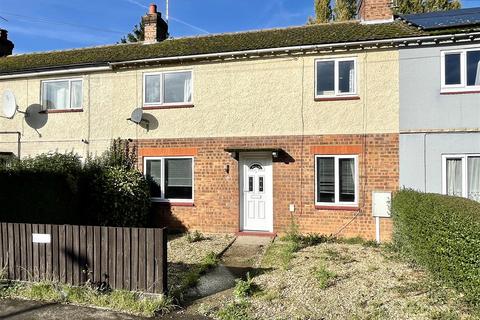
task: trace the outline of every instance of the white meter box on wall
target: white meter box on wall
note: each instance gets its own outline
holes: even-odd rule
[[[386,191],[373,191],[372,194],[372,213],[374,217],[384,217],[386,218],[391,217],[390,207],[391,203],[391,194],[393,193]]]

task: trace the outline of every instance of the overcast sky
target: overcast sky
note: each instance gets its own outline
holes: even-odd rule
[[[137,24],[151,2],[146,0],[0,0],[0,27],[9,30],[9,37],[15,44],[15,53],[20,53],[90,46],[115,43],[125,34],[132,30],[133,25]],[[313,0],[170,0],[170,33],[173,37],[238,31],[306,24],[308,16],[313,15]],[[156,0],[160,10],[164,12],[165,0]]]

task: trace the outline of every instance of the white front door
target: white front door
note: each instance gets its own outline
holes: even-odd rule
[[[272,166],[272,158],[271,153],[261,154],[246,153],[240,155],[241,170],[240,174],[241,180],[240,186],[241,198],[241,229],[248,231],[273,231],[273,199]]]

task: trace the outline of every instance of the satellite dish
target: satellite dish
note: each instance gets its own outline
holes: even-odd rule
[[[143,109],[141,108],[137,108],[135,109],[134,109],[129,120],[137,124],[139,124],[141,123],[143,119]]]
[[[12,91],[8,90],[5,90],[2,96],[2,108],[3,116],[10,119],[14,116],[17,110],[16,100],[14,95]]]

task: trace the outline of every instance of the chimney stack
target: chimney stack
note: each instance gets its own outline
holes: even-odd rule
[[[144,25],[144,41],[148,43],[160,42],[168,38],[168,26],[166,22],[161,18],[161,13],[157,12],[157,6],[152,3],[149,8],[149,12],[144,16],[142,17],[142,21]]]
[[[8,31],[4,29],[0,29],[0,57],[4,57],[12,54],[14,46],[13,41],[12,43],[9,39],[8,41]]]
[[[358,4],[358,18],[363,22],[369,23],[373,23],[388,22],[393,20],[393,14],[392,9],[393,5],[392,0],[360,0]]]

